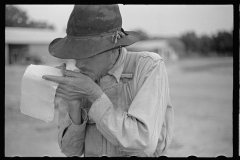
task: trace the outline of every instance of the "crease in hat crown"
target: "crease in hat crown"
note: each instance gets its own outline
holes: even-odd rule
[[[122,18],[119,10],[118,5],[75,5],[73,10],[68,21],[67,30],[66,29],[67,35],[68,35],[72,37],[79,37],[94,36],[98,36],[102,35],[103,36],[106,34],[114,32],[116,30],[120,30],[122,26]]]
[[[117,4],[115,5],[75,5],[72,11],[68,20],[66,32],[68,35],[63,38],[57,38],[52,41],[49,45],[48,49],[50,54],[55,57],[63,59],[81,59],[88,58],[97,54],[116,48],[130,45],[140,40],[140,36],[137,32],[131,31],[124,31],[122,28],[122,19],[120,11]]]

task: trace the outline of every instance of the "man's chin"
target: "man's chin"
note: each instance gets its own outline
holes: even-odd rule
[[[80,73],[85,75],[89,77],[94,81],[97,80],[97,77],[90,73],[86,72],[81,72],[80,70]]]

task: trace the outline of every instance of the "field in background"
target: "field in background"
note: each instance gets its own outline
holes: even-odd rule
[[[219,155],[232,156],[233,145],[232,142],[232,103],[233,81],[233,58],[194,58],[172,63],[166,63],[168,75],[169,75],[170,95],[175,114],[174,138],[166,156],[173,157],[185,157],[191,155],[206,157],[218,156]],[[20,103],[21,78],[27,66],[5,66],[5,156],[32,156],[36,157],[49,156],[64,156],[60,151],[57,141],[57,115],[56,113],[54,121],[49,123],[21,114],[19,107]]]
[[[232,105],[233,83],[233,65],[232,58],[211,58],[205,59],[197,59],[181,61],[176,66],[177,70],[170,70],[169,80],[170,86],[170,97],[175,110],[175,124],[173,141],[167,155],[174,157],[194,155],[201,157],[214,157],[220,155],[229,156],[233,156],[232,123],[232,111],[233,103]]]

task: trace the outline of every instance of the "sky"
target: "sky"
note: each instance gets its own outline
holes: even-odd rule
[[[126,31],[131,31],[136,29],[140,29],[147,33],[150,36],[180,36],[185,33],[190,31],[194,31],[197,35],[201,35],[205,34],[210,35],[215,34],[219,31],[232,31],[233,27],[233,5],[125,5],[119,4],[119,8],[122,16],[122,28]],[[57,31],[61,31],[65,32],[65,27],[66,29],[68,19],[73,9],[73,5],[17,5],[18,7],[27,12],[27,14],[31,20],[41,21],[45,21],[52,24],[56,27]]]

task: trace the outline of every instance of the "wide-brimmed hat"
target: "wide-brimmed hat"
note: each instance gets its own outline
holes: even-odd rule
[[[81,59],[88,58],[97,54],[110,50],[130,45],[140,40],[140,36],[137,32],[131,31],[124,31],[122,28],[122,18],[119,9],[118,5],[75,5],[71,14],[68,21],[66,32],[67,36],[63,38],[57,38],[52,41],[49,46],[49,52],[52,56],[63,59]]]

